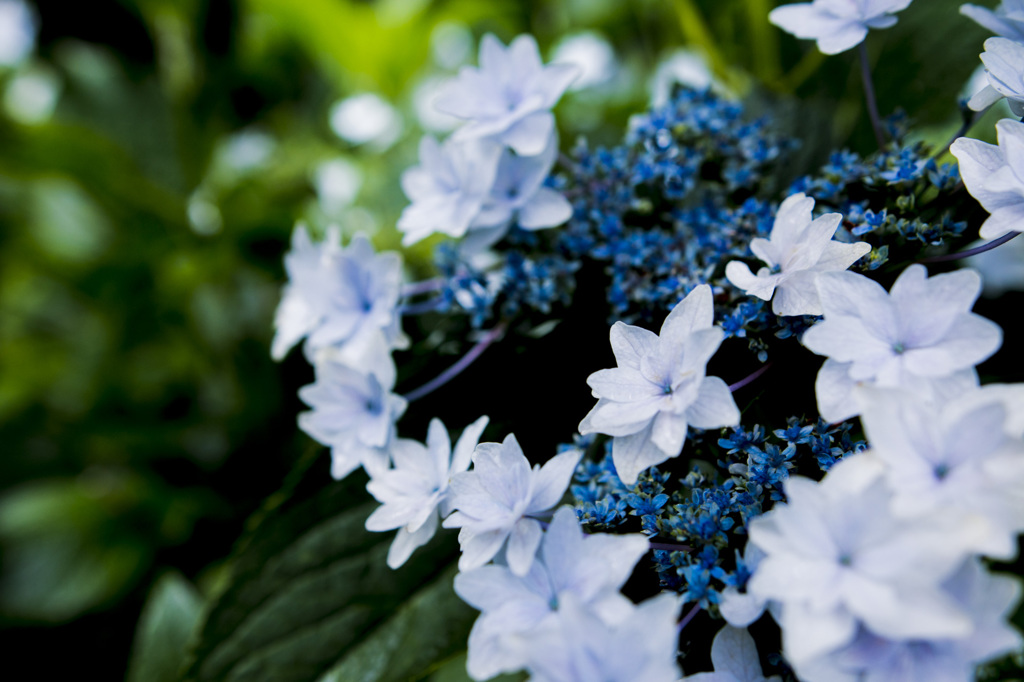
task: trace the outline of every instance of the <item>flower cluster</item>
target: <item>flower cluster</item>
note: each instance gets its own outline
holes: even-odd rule
[[[536,681],[678,682],[680,653],[690,680],[709,682],[800,680],[970,680],[977,665],[1022,645],[1007,617],[1021,594],[1018,581],[992,572],[984,560],[1013,560],[1024,525],[1024,392],[1020,385],[980,386],[978,368],[1002,345],[1002,329],[972,310],[983,286],[978,272],[933,264],[955,262],[977,216],[974,198],[991,213],[980,234],[997,246],[1024,225],[1024,123],[1000,121],[997,146],[960,138],[950,148],[961,164],[939,163],[928,146],[910,140],[905,119],[872,117],[880,148],[867,156],[841,149],[811,176],[776,179],[777,162],[796,142],[775,136],[767,119],[746,120],[741,105],[706,91],[677,89],[667,103],[633,119],[622,146],[559,153],[551,109],[573,78],[572,68],[542,65],[534,39],[522,35],[507,47],[486,35],[477,67],[465,67],[438,100],[442,109],[466,121],[447,141],[422,140],[419,165],[401,179],[411,201],[398,224],[409,244],[438,231],[456,239],[437,248],[439,279],[403,287],[394,254],[375,255],[361,237],[342,250],[334,236],[317,246],[297,229],[274,350],[276,357],[303,338],[319,379],[300,394],[314,409],[300,418],[303,429],[333,449],[336,477],[363,465],[371,479],[366,488],[382,504],[365,522],[370,531],[397,531],[387,562],[396,568],[441,528],[457,528],[461,551],[454,591],[480,612],[468,640],[467,669],[475,680],[523,669]],[[587,383],[596,402],[586,415],[546,414],[552,424],[580,420],[575,440],[544,463],[531,464],[515,436],[481,444],[487,417],[466,426],[455,446],[440,419],[431,420],[425,443],[398,437],[396,422],[410,402],[462,370],[513,322],[554,322],[562,307],[572,307],[578,272],[604,277],[605,291],[594,308],[606,316],[614,367],[595,359]],[[389,352],[402,345],[401,316],[419,311],[468,317],[471,328],[502,318],[470,353],[436,381],[403,397],[393,394],[395,371]],[[911,0],[816,0],[775,9],[771,21],[833,55],[861,43],[870,29],[892,26]],[[962,11],[1003,35],[984,56],[993,88],[1005,96],[1024,24],[1024,7],[1007,0],[995,13],[967,5]],[[690,652],[708,646],[714,671],[690,671]],[[710,629],[678,635],[701,611]],[[581,355],[604,345],[589,337],[578,341]],[[746,626],[777,632],[756,644]],[[575,505],[561,506],[569,488]]]
[[[408,246],[438,231],[456,238],[466,237],[461,246],[467,252],[477,252],[502,238],[513,223],[529,231],[561,225],[569,218],[572,209],[562,195],[543,185],[558,152],[558,140],[551,109],[579,72],[572,65],[542,65],[535,40],[529,35],[518,36],[507,48],[490,33],[481,40],[479,67],[464,67],[439,96],[435,105],[444,112],[466,121],[444,144],[427,135],[420,143],[420,165],[404,172],[401,186],[411,202],[397,223]]]
[[[1020,481],[1024,468],[1024,439],[1009,423],[1005,393],[975,389],[947,402],[928,402],[904,391],[865,389],[863,423],[873,447],[835,466],[820,483],[797,477],[785,483],[786,503],[750,523],[750,542],[764,554],[747,586],[750,594],[771,606],[783,630],[785,655],[802,679],[823,680],[862,676],[871,679],[924,679],[945,668],[942,679],[967,679],[977,662],[1020,646],[1021,638],[1004,620],[1020,594],[1019,583],[987,573],[976,557],[980,554],[1005,558],[1016,553],[1016,535],[1024,529]]]

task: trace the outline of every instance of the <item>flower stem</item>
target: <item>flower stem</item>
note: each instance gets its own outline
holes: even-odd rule
[[[691,547],[684,544],[651,542],[649,544],[651,550],[676,551],[690,551]]]
[[[428,293],[442,289],[445,285],[447,281],[443,278],[434,278],[404,285],[401,291],[401,298],[410,297],[421,294]]]
[[[412,316],[430,312],[437,310],[443,299],[439,298],[434,298],[418,303],[408,304],[401,306],[399,310],[400,314],[408,316]]]
[[[407,401],[411,402],[425,396],[444,385],[457,376],[477,359],[492,343],[502,336],[508,326],[503,322],[493,328],[472,348],[458,361],[435,378],[404,396]]]
[[[759,377],[771,367],[772,363],[768,362],[760,368],[743,379],[735,383],[728,386],[730,392],[734,392],[739,389],[742,388],[755,380]]]
[[[919,261],[921,263],[930,263],[943,262],[962,259],[989,251],[1013,239],[1022,233],[1018,232],[1011,232],[1007,234],[977,247],[956,253],[926,258]]]
[[[701,609],[699,602],[694,606],[680,621],[677,627],[677,633],[682,631],[696,615]]]
[[[859,48],[861,68],[861,72],[866,102],[874,133],[879,149],[883,148],[885,144],[882,125],[879,114],[866,45],[866,41],[861,43]]]

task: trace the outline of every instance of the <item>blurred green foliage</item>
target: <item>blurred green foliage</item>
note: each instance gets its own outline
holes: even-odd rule
[[[394,223],[404,204],[397,178],[415,159],[424,87],[474,59],[476,41],[489,30],[506,41],[524,30],[534,33],[548,56],[563,37],[588,29],[610,41],[619,69],[608,82],[567,96],[558,110],[564,146],[582,133],[599,142],[616,142],[630,114],[647,105],[649,79],[664,56],[684,47],[701,56],[724,86],[780,113],[779,123],[805,140],[798,164],[819,163],[833,146],[869,147],[871,139],[852,53],[825,60],[808,42],[795,41],[766,22],[772,0],[106,0],[72,3],[37,1],[40,27],[36,54],[20,66],[0,69],[0,398],[0,637],[25,652],[64,650],[67,657],[38,656],[43,679],[69,673],[85,660],[99,677],[121,678],[144,600],[151,595],[138,631],[131,679],[171,679],[146,667],[148,643],[163,636],[178,647],[201,598],[209,594],[246,519],[312,445],[295,430],[296,389],[312,376],[299,356],[275,366],[267,356],[284,254],[293,223],[301,218],[318,230],[336,220],[347,234],[364,229],[384,248],[398,246]],[[869,42],[883,112],[904,106],[939,141],[958,127],[955,97],[974,68],[985,32],[956,13],[957,0],[919,0],[890,31],[873,33]],[[392,105],[402,123],[396,139],[387,143],[345,141],[330,126],[335,101],[374,92]],[[430,242],[406,254],[413,277],[429,271]],[[324,171],[327,161],[354,177],[343,188]],[[433,679],[460,679],[457,659]]]

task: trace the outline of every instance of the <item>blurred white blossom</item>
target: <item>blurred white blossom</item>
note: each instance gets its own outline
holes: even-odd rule
[[[1024,0],[1003,0],[994,12],[988,8],[973,4],[965,4],[960,6],[960,13],[1000,36],[1024,43]]]
[[[579,69],[580,74],[569,87],[570,91],[582,90],[608,82],[614,77],[618,69],[618,65],[614,49],[604,37],[592,30],[568,35],[561,39],[555,47],[552,56],[552,61],[562,64],[572,64]]]
[[[35,45],[37,26],[36,18],[30,6],[21,0],[0,0],[0,67],[17,65],[25,59],[32,51]]]
[[[860,44],[866,37],[869,29],[884,29],[895,25],[897,19],[893,14],[908,7],[912,0],[813,0],[813,2],[785,5],[772,10],[769,15],[769,21],[799,38],[816,40],[818,48],[822,53],[832,55],[846,51]]]
[[[403,121],[396,109],[381,97],[373,93],[361,93],[336,102],[332,107],[329,114],[330,126],[336,135],[353,144],[371,143],[376,149],[387,149],[397,140],[403,129]]]
[[[554,118],[550,110],[579,73],[578,68],[572,65],[543,65],[535,39],[529,35],[520,35],[506,48],[494,35],[486,34],[481,41],[479,67],[464,67],[437,100],[438,108],[467,122],[453,134],[456,140],[491,138],[525,156],[539,154],[546,148],[555,132]]]

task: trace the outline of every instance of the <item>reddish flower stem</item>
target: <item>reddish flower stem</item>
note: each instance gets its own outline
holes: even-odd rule
[[[729,385],[730,392],[734,392],[739,389],[744,387],[758,378],[769,369],[772,363],[768,362],[760,368],[743,379],[733,384]]]
[[[425,396],[444,385],[457,376],[477,359],[492,343],[502,336],[508,326],[504,323],[500,323],[493,328],[472,348],[458,361],[435,378],[404,396],[407,401],[411,402]]]

